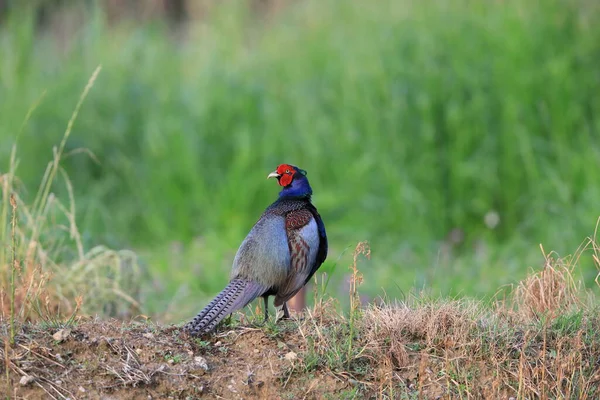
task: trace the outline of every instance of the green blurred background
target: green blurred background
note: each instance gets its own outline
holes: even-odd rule
[[[359,264],[365,278],[361,291],[367,300],[383,294],[397,299],[422,288],[440,295],[492,296],[501,285],[514,283],[543,262],[539,244],[562,255],[572,254],[593,231],[600,212],[600,7],[592,0],[418,1],[401,0],[357,1],[302,0],[193,1],[5,1],[0,1],[0,168],[7,169],[10,149],[30,107],[46,92],[18,140],[19,175],[26,193],[34,193],[85,84],[100,63],[103,69],[83,106],[66,147],[73,154],[61,162],[73,182],[79,225],[88,247],[99,244],[136,250],[145,269],[140,296],[146,313],[171,322],[189,318],[225,285],[236,248],[265,207],[276,198],[279,187],[265,176],[280,163],[292,163],[306,169],[329,235],[330,253],[322,269],[331,278],[325,291],[344,302],[345,282],[355,243],[368,239],[373,257]],[[596,271],[587,255],[582,258],[582,278],[592,287]],[[68,195],[60,180],[52,189],[63,199]],[[94,156],[73,150],[87,148]]]

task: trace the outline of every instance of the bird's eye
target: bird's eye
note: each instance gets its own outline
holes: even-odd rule
[[[284,172],[287,174],[291,173],[290,172],[290,170],[288,169]]]

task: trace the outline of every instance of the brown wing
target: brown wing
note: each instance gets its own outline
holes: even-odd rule
[[[279,306],[295,295],[304,285],[307,279],[312,273],[313,266],[319,246],[319,237],[317,224],[312,213],[306,209],[290,211],[285,217],[288,240],[288,244],[290,252],[290,270],[288,276],[283,285],[279,286],[274,302],[275,306]]]

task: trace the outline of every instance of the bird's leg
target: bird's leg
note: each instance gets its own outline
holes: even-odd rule
[[[288,305],[284,302],[281,306],[276,307],[276,321],[278,321],[282,319],[290,319],[290,315],[287,306]]]
[[[264,323],[266,323],[268,319],[268,296],[263,296],[264,304]]]
[[[276,322],[277,322],[283,317],[285,313],[283,309],[285,305],[285,303],[283,303],[283,305],[274,307],[276,308]]]

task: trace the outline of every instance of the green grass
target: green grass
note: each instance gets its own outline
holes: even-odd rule
[[[315,0],[296,3],[268,20],[259,19],[238,2],[216,7],[205,24],[193,24],[183,40],[174,38],[161,21],[109,24],[96,7],[67,41],[35,34],[33,14],[25,10],[13,13],[0,28],[0,159],[6,169],[10,149],[30,107],[46,92],[19,138],[19,176],[31,199],[82,89],[93,70],[101,63],[102,71],[80,112],[61,162],[72,181],[83,245],[88,248],[98,244],[136,249],[147,268],[141,299],[147,313],[168,314],[170,319],[188,318],[225,283],[235,249],[265,207],[275,198],[278,188],[264,178],[279,162],[292,162],[306,169],[315,193],[314,200],[325,221],[332,248],[323,270],[334,276],[327,290],[334,295],[347,292],[340,286],[351,260],[346,249],[365,239],[371,243],[372,258],[363,269],[365,294],[401,297],[415,287],[454,296],[460,294],[492,295],[498,286],[524,277],[528,267],[543,262],[538,243],[563,255],[570,253],[593,231],[598,214],[600,79],[597,66],[600,42],[597,7],[585,0],[470,2],[455,0],[417,5],[407,1],[383,0],[368,6],[359,1],[339,2]],[[596,273],[589,258],[582,259],[584,280],[591,283]],[[453,246],[448,239],[453,228],[464,232],[464,240]],[[494,229],[485,224],[485,216],[496,212],[501,221]],[[55,184],[51,189],[64,199],[68,191]]]

